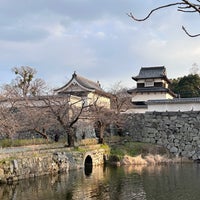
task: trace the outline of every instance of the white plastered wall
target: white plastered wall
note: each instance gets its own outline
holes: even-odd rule
[[[169,111],[173,112],[180,111],[192,111],[190,110],[196,111],[200,111],[200,103],[196,102],[186,103],[177,103],[179,102],[171,104],[166,103],[160,104],[162,103],[156,104],[149,104],[148,107],[148,111],[153,112],[153,111],[162,112]]]
[[[154,93],[142,93],[144,94],[140,93],[136,94],[133,98],[132,96],[132,102],[139,101],[146,101],[150,100],[165,99],[170,99],[174,98],[169,94],[167,93],[160,93],[156,92]]]

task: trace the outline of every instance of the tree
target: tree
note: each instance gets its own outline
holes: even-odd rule
[[[14,130],[21,132],[28,132],[26,131],[36,132],[46,139],[48,139],[46,132],[47,127],[51,126],[51,119],[47,115],[46,110],[41,107],[40,102],[36,96],[41,95],[46,88],[45,83],[42,79],[35,78],[36,74],[36,69],[29,67],[23,67],[18,67],[20,68],[15,67],[11,70],[16,74],[16,78],[9,84],[3,85],[1,93],[2,96],[1,105],[4,109],[4,111],[7,110],[7,115],[4,115],[5,121],[8,122],[8,121],[17,123],[18,129],[14,129],[10,128],[10,130]],[[14,135],[14,131],[12,131],[13,133]]]
[[[183,98],[200,97],[200,76],[197,74],[190,74],[187,76],[181,77],[172,80],[172,84],[170,86],[171,89],[177,94],[181,97]]]
[[[122,132],[124,125],[124,121],[121,116],[122,116],[122,113],[126,111],[131,108],[132,108],[132,105],[131,100],[132,96],[127,92],[128,89],[122,86],[121,83],[122,82],[118,82],[110,89],[110,93],[111,93],[113,97],[111,100],[111,104],[113,112],[111,120],[112,120],[111,123],[112,125],[120,136],[121,135],[124,133]]]
[[[195,3],[191,1],[185,0],[181,0],[173,3],[165,4],[161,6],[155,8],[149,12],[149,14],[145,17],[141,19],[136,18],[132,13],[127,14],[129,17],[136,21],[140,21],[139,22],[147,20],[153,13],[159,10],[164,9],[170,7],[177,7],[177,9],[179,12],[190,13],[200,13],[200,0],[194,0],[195,2]],[[200,34],[190,34],[184,26],[182,26],[183,31],[189,36],[192,37],[196,37],[200,36]]]
[[[193,63],[192,67],[190,69],[190,74],[199,74],[199,68],[197,63]]]
[[[121,82],[118,82],[116,83],[110,88],[109,93],[113,94],[112,95],[111,102],[111,108],[118,114],[123,111],[125,111],[129,109],[132,104],[131,103],[131,94],[130,96],[127,92],[127,88],[123,87],[121,84]]]
[[[34,68],[27,66],[22,66],[20,67],[15,67],[11,70],[16,74],[16,77],[14,81],[13,82],[12,87],[14,87],[16,92],[18,92],[20,96],[24,97],[31,96],[36,96],[41,95],[45,88],[46,88],[45,83],[42,79],[38,78],[35,78],[37,72]]]
[[[48,141],[49,139],[47,132],[50,128],[51,127],[56,125],[56,122],[49,111],[49,110],[41,99],[46,98],[48,97],[43,96],[45,97],[37,98],[29,98],[22,102],[18,108],[18,112],[16,112],[16,118],[18,119],[18,123],[20,126],[20,131],[23,132],[28,132],[37,133]]]
[[[121,130],[123,126],[123,122],[121,118],[121,112],[125,111],[131,107],[131,96],[127,93],[127,89],[122,86],[120,81],[111,86],[109,90],[111,101],[111,109],[106,108],[102,106],[95,104],[94,105],[91,109],[92,109],[92,114],[94,117],[96,133],[98,131],[99,143],[103,143],[104,141],[104,132],[105,134],[107,128],[115,127],[117,130],[118,134],[121,134]]]
[[[112,123],[113,119],[113,112],[109,109],[105,108],[102,106],[94,105],[91,109],[91,113],[93,117],[95,126],[95,132],[96,132],[98,139],[99,137],[99,142],[100,144],[104,143],[104,135],[106,127],[110,125]]]
[[[0,105],[0,133],[1,137],[12,138],[16,133],[19,127],[18,121],[16,119],[14,114],[13,109],[7,108],[6,106],[2,105]]]
[[[15,98],[1,98],[0,103],[0,134],[3,134],[4,137],[9,137],[9,138],[13,137],[16,133],[25,133],[29,132],[34,134],[37,133],[41,136],[48,140],[49,138],[46,131],[55,124],[55,121],[53,121],[51,115],[49,115],[48,111],[44,105],[43,101],[42,101],[38,98],[34,97],[30,98],[30,97],[25,99],[21,98]]]
[[[75,137],[76,139],[75,132],[75,125],[78,121],[80,119],[81,115],[87,108],[91,106],[92,105],[86,105],[84,99],[67,96],[64,96],[54,95],[48,98],[43,98],[44,103],[48,109],[49,115],[51,115],[57,123],[54,123],[60,126],[66,134],[68,139],[68,146],[72,148],[75,144]]]

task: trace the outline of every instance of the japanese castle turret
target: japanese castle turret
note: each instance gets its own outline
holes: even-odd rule
[[[134,89],[128,90],[128,93],[132,95],[132,102],[134,106],[134,109],[139,109],[143,110],[147,109],[147,101],[149,100],[168,99],[172,99],[177,96],[169,89],[170,80],[167,78],[166,69],[164,66],[159,66],[155,67],[142,67],[140,70],[139,75],[138,75],[131,78],[137,82],[137,87]]]

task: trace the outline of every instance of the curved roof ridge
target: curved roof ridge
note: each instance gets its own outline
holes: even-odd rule
[[[140,79],[144,79],[159,78],[163,78],[170,83],[170,81],[167,77],[166,69],[165,66],[153,66],[151,67],[141,67],[139,74],[136,76],[132,77],[132,79],[136,80],[136,81]]]
[[[95,82],[86,78],[75,73],[74,72],[73,76],[77,81],[78,82],[85,87],[92,89],[94,89],[102,91],[102,89],[99,83],[100,82]]]
[[[63,86],[59,88],[54,90],[56,92],[63,90],[69,86],[72,82],[74,80],[81,86],[85,88],[85,89],[92,90],[90,91],[95,90],[100,92],[104,92],[104,91],[101,87],[99,82],[98,81],[96,82],[90,80],[77,74],[75,71],[72,75],[71,79]]]

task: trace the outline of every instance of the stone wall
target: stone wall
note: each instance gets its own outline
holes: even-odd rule
[[[80,121],[77,122],[75,127],[75,137],[77,141],[80,141],[83,137],[83,133],[85,138],[96,138],[96,135],[95,130],[91,123],[88,123],[80,120]],[[20,131],[22,132],[18,132],[13,135],[13,139],[28,139],[43,138],[43,136],[33,131]],[[54,141],[56,133],[59,137],[59,139],[66,139],[67,136],[66,135],[65,131],[60,128],[59,130],[59,126],[54,126],[54,127],[47,130],[47,136]],[[4,139],[7,138],[7,135],[0,134],[0,139]]]
[[[151,112],[143,114],[128,114],[123,116],[124,119],[126,119],[126,130],[130,135],[134,141],[153,143],[165,146],[170,152],[178,156],[181,156],[193,159],[194,160],[200,160],[200,111],[191,111],[189,112]]]
[[[95,150],[91,150],[87,151],[82,149],[83,150],[72,150],[68,148],[51,149],[41,150],[28,151],[24,152],[20,151],[11,153],[0,153],[0,183],[6,183],[32,177],[48,174],[52,174],[62,172],[67,172],[70,170],[82,168],[84,167],[85,158],[90,155],[93,165],[100,165],[104,163],[104,158],[106,154],[106,150],[101,148],[97,145]]]

